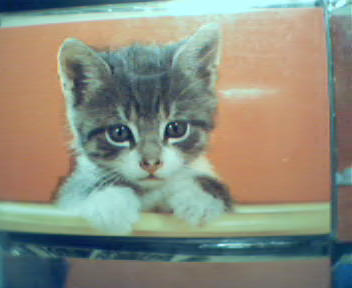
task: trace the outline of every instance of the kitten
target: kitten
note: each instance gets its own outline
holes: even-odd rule
[[[67,113],[70,126],[75,138],[74,147],[77,163],[73,173],[59,191],[58,204],[86,218],[96,227],[109,232],[122,234],[132,232],[133,224],[138,221],[141,211],[155,211],[170,212],[194,225],[205,223],[226,212],[231,211],[232,201],[228,188],[219,180],[205,156],[209,133],[213,130],[218,101],[215,92],[221,40],[219,27],[213,23],[201,28],[190,38],[177,43],[157,46],[153,45],[148,46],[137,44],[114,51],[100,52],[95,51],[79,40],[69,39],[64,42],[59,53],[59,73],[67,105]]]

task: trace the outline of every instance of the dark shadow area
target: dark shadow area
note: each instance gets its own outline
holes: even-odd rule
[[[120,0],[116,1],[112,0],[80,0],[70,1],[64,0],[66,1],[56,0],[2,0],[0,3],[0,12],[16,12],[32,10],[38,10],[58,8],[65,8],[83,6],[101,5],[130,3],[147,2],[155,2],[155,0]]]
[[[65,287],[66,280],[68,272],[68,264],[66,260],[61,258],[51,258],[29,257],[4,256],[2,259],[3,263],[2,264],[3,268],[2,283],[1,287],[8,288],[61,288]]]

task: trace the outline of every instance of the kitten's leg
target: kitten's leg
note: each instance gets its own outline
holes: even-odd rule
[[[204,191],[210,194],[217,199],[219,199],[223,201],[225,206],[226,211],[228,212],[232,211],[233,201],[232,197],[231,196],[229,188],[223,183],[217,179],[213,177],[209,176],[198,176],[196,177],[195,178],[196,182],[201,186]]]
[[[135,223],[139,220],[140,216],[141,203],[135,192],[130,187],[116,186],[109,186],[97,191],[93,191],[82,204],[80,208],[80,214],[89,221],[97,228],[110,233],[127,234],[131,232]]]
[[[133,189],[129,187],[119,186],[107,186],[98,190],[94,190],[83,199],[78,202],[74,203],[71,202],[69,206],[63,207],[75,214],[88,220],[92,225],[98,229],[108,233],[127,234],[131,232],[134,224],[139,220],[140,216],[141,202]]]
[[[168,200],[168,204],[173,210],[175,215],[194,225],[198,225],[203,224],[215,219],[219,216],[227,212],[230,212],[232,207],[232,200],[229,191],[225,185],[215,178],[211,176],[195,176],[193,177],[182,178],[176,177],[168,183],[167,187],[169,195]]]

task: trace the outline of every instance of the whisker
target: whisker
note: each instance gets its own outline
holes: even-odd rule
[[[99,189],[111,183],[116,180],[119,176],[119,175],[116,171],[112,170],[113,171],[110,171],[101,177],[102,178],[98,180],[94,186],[94,189]]]

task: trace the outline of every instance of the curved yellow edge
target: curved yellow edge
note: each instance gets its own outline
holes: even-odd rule
[[[140,221],[135,225],[133,235],[138,236],[165,237],[220,237],[253,236],[296,235],[307,235],[326,234],[330,233],[330,203],[320,203],[281,204],[269,205],[237,205],[233,214],[227,214],[208,224],[200,227],[194,227],[170,214],[143,213]],[[81,218],[71,215],[53,205],[47,204],[22,203],[14,202],[0,202],[0,230],[58,234],[91,235],[110,235],[97,230],[90,226],[88,222]]]

